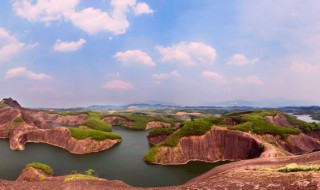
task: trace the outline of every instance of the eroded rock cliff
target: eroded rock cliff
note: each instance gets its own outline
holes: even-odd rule
[[[88,116],[85,114],[63,116],[58,114],[51,114],[41,111],[27,109],[17,106],[12,107],[10,102],[6,107],[0,109],[0,138],[6,138],[10,139],[10,148],[14,150],[24,150],[25,144],[29,142],[38,143],[44,143],[63,148],[72,153],[77,154],[83,154],[102,151],[108,149],[121,141],[121,139],[116,139],[114,140],[108,139],[101,141],[97,141],[90,138],[79,140],[72,137],[69,129],[62,127],[52,127],[50,123],[69,125],[77,125],[83,122]]]
[[[263,150],[263,146],[252,137],[244,133],[237,131],[230,131],[220,127],[212,127],[205,135],[199,136],[195,136],[185,137],[181,138],[177,146],[175,147],[159,147],[159,151],[157,154],[156,164],[172,165],[188,163],[190,161],[197,161],[214,162],[222,160],[238,160],[254,158],[259,157]]]

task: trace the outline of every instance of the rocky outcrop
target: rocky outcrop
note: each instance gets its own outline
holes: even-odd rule
[[[108,139],[103,141],[97,141],[89,138],[82,140],[78,140],[72,137],[69,129],[60,127],[62,128],[47,129],[43,130],[44,129],[21,131],[23,130],[14,130],[10,138],[10,148],[14,150],[24,150],[26,142],[40,143],[44,143],[55,146],[63,148],[72,153],[77,154],[83,154],[102,151],[107,149],[113,146],[121,141],[121,139],[112,140]]]
[[[169,135],[160,135],[153,137],[147,136],[148,142],[153,145],[163,142]]]
[[[278,136],[268,135],[259,135],[237,131],[233,131],[220,127],[213,127],[207,133],[201,136],[193,136],[181,138],[177,146],[171,147],[159,146],[155,164],[171,165],[182,164],[196,160],[198,161],[213,162],[225,160],[241,160],[262,157],[278,157],[292,155],[309,153],[320,149],[320,141],[305,134],[294,135],[290,135],[286,138],[282,138]]]
[[[17,109],[21,108],[21,106],[17,101],[12,99],[13,98],[4,98],[4,99],[0,101],[0,104],[4,104],[9,106],[13,108],[19,108]]]
[[[63,176],[55,176],[49,175],[39,169],[31,167],[26,167],[15,182],[10,182],[10,189],[16,189],[16,186],[20,190],[24,190],[23,186],[24,187],[30,187],[25,189],[32,189],[37,190],[37,189],[41,190],[52,189],[64,189],[73,190],[90,189],[94,190],[107,189],[126,189],[132,187],[127,184],[121,181],[115,180],[109,180],[96,177],[92,176],[87,176],[83,174],[74,174]],[[0,189],[7,189],[2,187],[8,182],[6,181],[0,180]]]
[[[171,127],[171,124],[163,122],[155,121],[150,121],[152,122],[148,122],[146,126],[146,130],[148,130],[154,128],[170,127]]]
[[[320,141],[305,134],[302,133],[298,135],[290,135],[286,138],[285,139],[278,136],[268,135],[263,135],[259,136],[260,139],[265,142],[273,145],[278,151],[282,151],[283,153],[288,152],[292,154],[303,154],[312,152],[318,150],[320,150]]]
[[[212,129],[205,134],[201,136],[195,136],[185,137],[181,138],[177,146],[172,148],[173,147],[160,147],[157,157],[156,163],[158,164],[171,165],[184,164],[190,161],[195,161],[214,162],[222,160],[240,160],[254,158],[259,157],[263,150],[262,145],[253,138],[246,134],[238,131],[230,131],[220,127],[212,127]]]
[[[288,122],[287,117],[282,114],[278,114],[275,116],[265,116],[266,121],[267,121],[272,124],[285,127],[292,127],[290,128],[294,127]]]
[[[19,182],[33,182],[42,181],[47,178],[52,177],[53,176],[49,175],[41,170],[31,167],[26,167],[19,176],[16,181]]]
[[[116,126],[123,126],[128,128],[132,128],[133,126],[133,121],[127,119],[119,116],[108,116],[102,119],[102,120],[109,124],[109,125]]]

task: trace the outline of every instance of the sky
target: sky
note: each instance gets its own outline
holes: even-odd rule
[[[30,107],[70,107],[111,104],[118,105],[136,102],[153,101],[170,102],[182,105],[208,105],[216,102],[240,99],[245,100],[278,100],[301,101],[320,106],[320,1],[308,0],[303,1],[297,0],[230,0],[226,1],[214,0],[86,0],[2,0],[0,9],[0,97],[11,97],[18,100],[22,105]]]

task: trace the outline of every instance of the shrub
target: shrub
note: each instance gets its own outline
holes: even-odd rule
[[[149,163],[155,163],[157,158],[157,155],[159,151],[159,146],[155,145],[157,146],[152,147],[144,156],[144,160]]]
[[[208,122],[203,119],[198,119],[194,121],[187,121],[185,122],[183,127],[170,135],[164,142],[160,143],[161,146],[168,146],[172,147],[176,146],[181,138],[187,136],[199,136],[204,134],[209,130],[211,129],[212,124]]]
[[[161,127],[163,128],[156,128],[151,131],[148,135],[150,137],[155,137],[161,135],[169,135],[173,133],[174,131],[174,129],[165,127]]]
[[[253,131],[252,124],[252,122],[246,122],[233,126],[228,127],[229,130],[237,130],[245,132]]]
[[[20,117],[16,117],[13,121],[13,122],[18,123],[24,122],[22,121],[24,120]]]
[[[49,175],[53,175],[53,171],[51,167],[47,165],[37,162],[32,162],[34,163],[27,164],[26,168],[27,166],[27,168],[31,167],[37,169],[38,169]]]
[[[109,132],[107,132],[95,130],[88,129],[90,130],[74,128],[69,128],[72,137],[78,139],[78,140],[82,140],[87,138],[91,138],[97,141],[102,141],[108,139],[121,139],[121,136],[115,133]]]

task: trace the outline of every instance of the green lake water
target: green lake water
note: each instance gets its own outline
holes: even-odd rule
[[[82,173],[88,169],[94,169],[98,177],[105,178],[111,180],[120,180],[130,185],[140,187],[149,187],[164,186],[179,185],[185,183],[193,178],[202,174],[219,165],[224,164],[224,162],[220,162],[213,164],[197,162],[191,162],[185,165],[177,166],[163,166],[146,164],[143,160],[143,155],[149,150],[150,146],[146,138],[148,131],[135,131],[121,127],[114,127],[113,131],[121,135],[123,141],[119,144],[112,148],[103,152],[84,155],[75,155],[70,153],[63,149],[44,144],[27,143],[25,151],[11,151],[8,140],[0,140],[0,179],[15,180],[23,170],[26,164],[33,162],[40,162],[51,166],[54,170],[54,175],[65,175],[69,174],[74,170]]]

